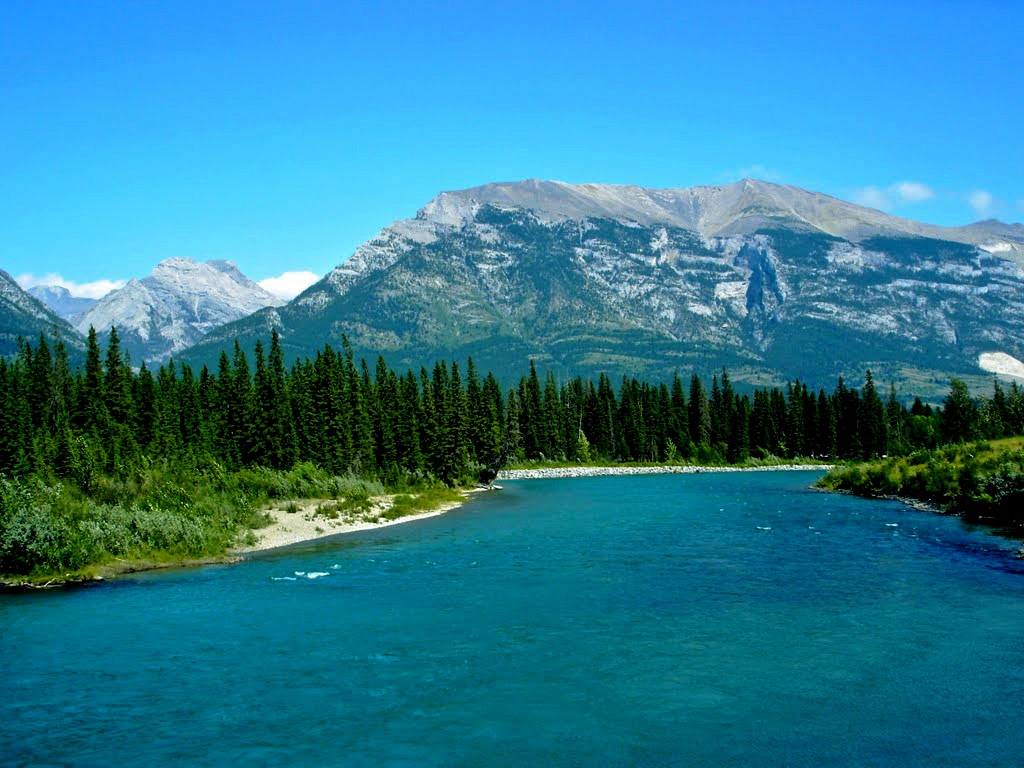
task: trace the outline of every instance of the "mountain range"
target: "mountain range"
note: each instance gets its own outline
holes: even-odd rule
[[[462,359],[471,354],[479,366],[507,377],[522,372],[530,359],[562,374],[605,372],[662,378],[676,371],[709,373],[727,365],[736,380],[761,383],[797,378],[832,387],[838,374],[859,378],[870,367],[879,379],[905,381],[920,391],[947,389],[949,375],[984,376],[980,362],[1024,358],[1024,227],[989,220],[963,227],[941,227],[910,221],[797,187],[747,180],[724,186],[658,190],[638,187],[529,180],[442,193],[412,217],[387,227],[321,280],[284,306],[268,308],[213,330],[180,356],[195,363],[210,363],[238,337],[246,347],[278,328],[287,357],[312,355],[326,342],[339,345],[344,334],[358,355],[384,355],[392,366],[429,366],[436,358]]]
[[[73,322],[76,318],[95,304],[97,300],[92,298],[79,297],[73,296],[67,288],[57,285],[37,285],[28,289],[29,293],[64,319]]]

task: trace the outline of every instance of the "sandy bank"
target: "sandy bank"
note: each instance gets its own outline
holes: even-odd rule
[[[714,467],[687,465],[638,467],[611,466],[607,467],[593,467],[589,466],[516,470],[502,470],[498,475],[498,480],[507,480],[584,477],[612,475],[682,474],[736,472],[789,471],[804,471],[809,470],[828,471],[835,467],[830,464],[804,464],[802,465],[779,465],[748,467]]]
[[[395,497],[391,495],[373,498],[371,509],[364,514],[333,517],[324,514],[321,510],[330,505],[330,500],[310,499],[279,503],[267,510],[273,522],[268,526],[251,531],[256,542],[239,545],[228,550],[233,556],[271,549],[335,535],[384,527],[440,515],[462,505],[464,501],[445,502],[430,510],[389,520],[381,516],[392,506]],[[467,500],[471,491],[461,491]]]

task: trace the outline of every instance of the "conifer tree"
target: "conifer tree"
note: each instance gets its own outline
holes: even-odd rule
[[[673,377],[670,396],[670,412],[667,420],[668,426],[668,436],[682,457],[690,457],[693,453],[692,443],[689,434],[689,417],[681,379],[677,372]]]
[[[978,418],[977,406],[964,381],[954,378],[951,382],[950,394],[945,399],[940,421],[940,428],[943,439],[948,442],[964,442],[975,438]]]
[[[422,409],[416,378],[410,369],[400,381],[400,403],[398,411],[398,428],[396,434],[396,450],[399,464],[409,472],[419,472],[423,466],[423,458],[420,442],[420,425]]]
[[[104,389],[104,378],[100,351],[95,330],[91,325],[88,334],[83,386],[79,396],[79,407],[84,417],[84,428],[97,439],[104,440],[109,436],[109,417],[106,407],[106,401]]]
[[[104,385],[104,391],[106,406],[111,419],[116,424],[122,426],[130,426],[132,406],[131,399],[131,371],[124,359],[116,327],[111,327],[106,358],[106,371]]]
[[[691,439],[699,446],[709,447],[711,438],[711,417],[707,395],[702,382],[695,373],[691,378],[689,401],[689,429]]]
[[[420,444],[427,471],[435,476],[440,476],[443,458],[441,454],[442,448],[440,434],[441,427],[438,400],[432,384],[425,368],[421,368],[420,372],[422,416],[420,420]]]
[[[556,458],[560,455],[564,459],[566,451],[563,430],[564,415],[562,411],[561,401],[557,384],[553,374],[549,370],[546,375],[541,410],[541,424],[540,428],[542,451],[550,458]]]
[[[178,405],[179,429],[182,454],[190,457],[193,461],[204,453],[204,447],[201,440],[202,436],[202,414],[200,406],[198,383],[190,366],[183,364],[176,388]]]
[[[836,420],[832,402],[821,388],[818,397],[818,423],[816,453],[823,457],[834,457],[837,452]]]
[[[504,410],[502,392],[497,380],[492,373],[488,373],[484,380],[481,390],[481,399],[480,410],[475,419],[477,447],[477,460],[486,465],[495,461],[500,453],[502,445]]]
[[[239,466],[247,465],[253,460],[254,448],[252,441],[253,417],[253,389],[248,361],[245,353],[237,339],[234,345],[234,356],[232,366],[231,385],[228,395],[226,420],[227,432],[232,443],[232,455],[236,457]]]
[[[142,452],[148,453],[154,437],[156,414],[156,389],[155,380],[143,361],[139,373],[133,381],[134,422],[133,420],[135,441]]]
[[[278,332],[275,327],[272,331],[268,361],[274,425],[276,432],[274,441],[273,466],[280,468],[290,468],[297,459],[295,424],[292,419],[289,389],[286,374],[283,353]]]
[[[861,416],[859,420],[861,444],[864,458],[870,458],[878,457],[887,454],[887,432],[884,407],[878,395],[873,382],[871,371],[867,370],[865,382],[861,395]]]
[[[398,451],[398,414],[397,407],[399,399],[397,376],[388,369],[383,357],[379,355],[375,371],[374,396],[372,409],[376,464],[386,477],[396,477],[399,458]]]

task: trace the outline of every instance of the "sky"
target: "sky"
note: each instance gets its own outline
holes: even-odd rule
[[[234,0],[137,3],[5,0],[0,19],[0,266],[24,284],[61,283],[78,295],[97,296],[169,258],[226,259],[283,296],[344,261],[358,245],[395,220],[409,217],[441,191],[527,178],[669,187],[722,184],[750,177],[808,188],[933,224],[958,225],[985,218],[1024,222],[1024,45],[1024,2],[640,2],[370,3]]]

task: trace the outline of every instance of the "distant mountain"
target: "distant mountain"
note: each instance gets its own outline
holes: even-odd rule
[[[20,336],[33,345],[37,344],[40,333],[46,333],[52,348],[55,339],[63,341],[71,357],[78,357],[85,349],[84,340],[70,324],[20,287],[8,273],[0,269],[0,355],[9,355],[17,352],[17,340]]]
[[[89,309],[96,303],[96,299],[78,297],[72,296],[68,289],[61,286],[38,285],[28,289],[28,293],[43,303],[60,316],[70,322],[77,316]]]
[[[280,305],[282,301],[245,276],[229,261],[213,261],[198,263],[188,259],[175,258],[160,262],[148,277],[131,280],[127,285],[108,294],[77,318],[75,325],[84,335],[92,325],[103,340],[115,325],[122,344],[134,363],[164,360],[199,340],[212,329],[250,314],[263,307]]]
[[[909,381],[918,391],[946,389],[948,374],[981,375],[980,355],[994,353],[1024,359],[1024,228],[990,221],[953,229],[914,222],[795,187],[746,180],[732,185],[664,190],[537,181],[495,184],[439,195],[410,220],[399,221],[356,250],[353,256],[284,307],[267,309],[216,330],[182,357],[209,363],[238,336],[248,346],[278,327],[288,356],[312,355],[325,341],[337,345],[344,333],[358,354],[384,354],[392,366],[430,365],[434,359],[474,357],[479,367],[505,375],[522,373],[530,357],[558,372],[632,374],[657,377],[729,367],[735,379],[758,382],[800,379],[832,387],[838,374],[860,378],[869,366],[880,380]]]

